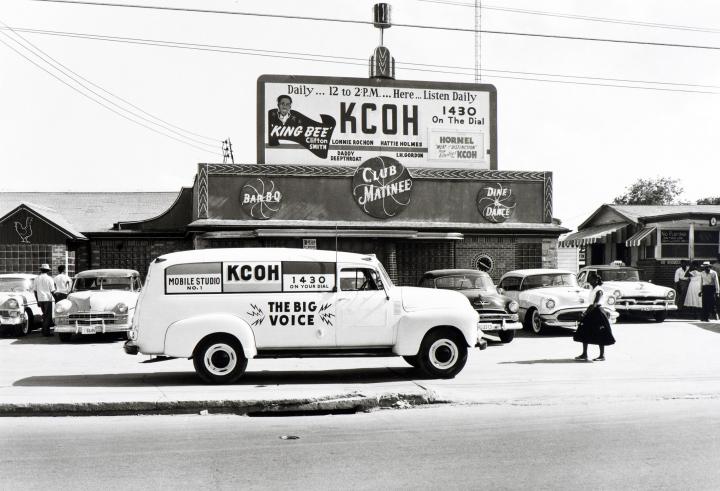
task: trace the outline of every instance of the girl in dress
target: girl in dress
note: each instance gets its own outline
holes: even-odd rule
[[[587,349],[589,344],[597,344],[599,347],[599,356],[592,361],[605,361],[604,351],[605,345],[611,345],[615,343],[611,328],[610,323],[602,308],[603,298],[605,294],[602,288],[602,281],[599,275],[591,272],[588,276],[588,281],[593,287],[588,296],[588,301],[590,304],[585,312],[575,333],[573,339],[583,344],[583,353],[574,359],[579,360],[588,361]]]
[[[699,264],[694,260],[691,266],[685,276],[690,276],[690,280],[686,294],[684,306],[698,309],[702,308],[701,297],[702,286],[701,283],[702,281],[699,272]]]

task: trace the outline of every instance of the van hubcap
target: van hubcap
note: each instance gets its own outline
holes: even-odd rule
[[[206,350],[204,358],[204,363],[209,372],[216,375],[225,375],[232,371],[237,364],[237,356],[234,349],[228,345],[223,343],[219,343],[211,346]]]
[[[441,339],[432,344],[430,348],[430,361],[433,366],[439,369],[446,369],[455,365],[458,359],[458,349],[455,343],[447,339]]]

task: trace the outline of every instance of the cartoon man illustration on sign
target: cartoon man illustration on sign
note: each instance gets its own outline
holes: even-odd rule
[[[299,144],[320,158],[327,158],[330,141],[336,125],[335,119],[327,114],[320,114],[321,122],[316,121],[292,109],[292,98],[288,95],[284,94],[277,97],[277,109],[271,109],[268,113],[268,137],[267,146],[272,147],[280,146],[280,140],[290,141]]]

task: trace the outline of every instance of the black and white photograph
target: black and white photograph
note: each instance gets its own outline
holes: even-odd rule
[[[301,489],[712,490],[720,488],[720,169],[720,4],[710,0],[605,0],[295,0],[2,0],[0,8],[0,486],[4,490],[166,489],[289,490]]]

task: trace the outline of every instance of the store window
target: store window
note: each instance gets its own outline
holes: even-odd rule
[[[719,237],[720,233],[716,230],[698,230],[696,229],[694,233],[694,257],[698,259],[714,259],[717,257],[719,248]]]
[[[525,269],[542,268],[542,243],[518,243],[516,246],[516,269]]]
[[[684,258],[688,257],[689,237],[689,230],[661,230],[661,257],[666,258]]]

